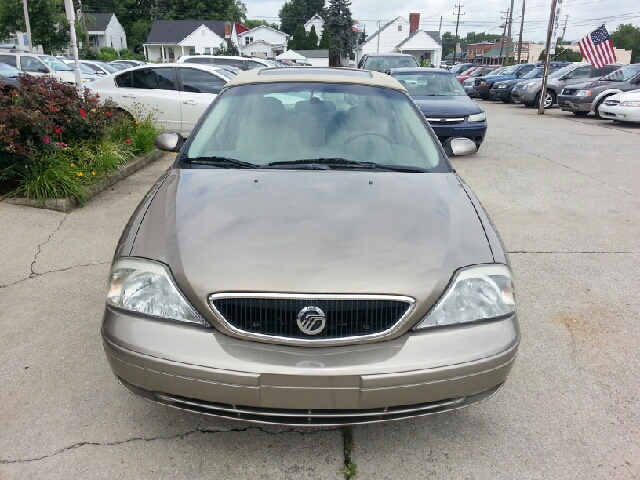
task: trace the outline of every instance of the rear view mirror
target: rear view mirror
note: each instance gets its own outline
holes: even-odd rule
[[[164,133],[157,136],[154,141],[154,146],[159,149],[163,151],[174,152],[179,152],[183,145],[185,140],[180,134],[176,133]]]
[[[462,137],[448,138],[443,144],[444,149],[448,156],[467,156],[477,152],[477,148],[475,142],[469,139]]]

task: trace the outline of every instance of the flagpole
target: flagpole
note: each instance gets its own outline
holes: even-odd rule
[[[545,52],[546,52],[543,78],[542,87],[540,94],[538,113],[540,115],[544,115],[544,100],[546,96],[548,79],[549,68],[550,58],[550,47],[552,34],[554,23],[557,0],[552,0],[550,17],[549,22],[546,43]]]

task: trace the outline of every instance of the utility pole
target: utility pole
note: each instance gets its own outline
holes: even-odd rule
[[[565,15],[565,21],[563,29],[562,38],[563,41],[566,41],[565,36],[569,15]]]
[[[380,43],[380,38],[381,34],[380,30],[381,20],[378,20],[377,24],[378,24],[377,44],[377,48],[376,52],[379,53]]]
[[[518,63],[522,62],[521,61],[522,41],[523,29],[525,14],[525,0],[522,0],[522,6],[521,23],[519,36],[518,51]]]
[[[501,65],[504,65],[504,62],[502,60],[502,56],[504,48],[505,38],[507,26],[507,21],[509,17],[509,9],[505,12],[500,12],[506,16],[502,17],[501,17],[505,22],[503,26],[503,34],[501,40],[501,45],[499,58],[501,61]]]
[[[454,7],[458,9],[457,15],[455,11],[453,14],[458,16],[457,17],[455,35],[454,42],[455,40],[454,51],[454,55],[453,62],[454,66],[456,64],[457,56],[458,30],[460,18],[461,14],[463,17],[466,13],[460,13],[460,11],[462,7],[462,5],[458,4]]]
[[[86,22],[86,18],[83,9],[81,0],[78,0],[79,8],[83,24],[83,26],[85,33],[86,46],[87,50],[90,47],[89,42],[89,36],[87,27]]]
[[[441,31],[443,18],[441,15],[440,21],[439,28],[438,32],[441,37]]]
[[[546,96],[547,90],[548,74],[549,70],[550,50],[552,34],[554,29],[554,23],[556,15],[556,10],[557,0],[552,0],[550,17],[549,22],[546,42],[545,53],[546,51],[542,88],[540,94],[538,112],[539,115],[544,115],[544,101]]]
[[[32,53],[33,47],[32,42],[32,38],[30,24],[28,11],[27,0],[23,0],[24,14],[26,27],[27,31],[27,35],[28,43],[29,53]]]
[[[70,48],[73,56],[75,68],[74,69],[76,84],[78,89],[82,89],[82,79],[78,55],[77,43],[75,27],[75,14],[72,0],[64,0],[65,9],[70,28],[69,35],[70,33]]]
[[[511,2],[509,10],[508,26],[507,41],[507,45],[506,60],[507,66],[510,62],[509,61],[512,45],[511,47],[512,24],[513,18],[514,0],[511,0]]]

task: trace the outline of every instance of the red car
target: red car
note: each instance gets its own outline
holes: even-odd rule
[[[461,83],[468,79],[468,78],[485,75],[494,70],[502,66],[497,65],[489,66],[483,65],[483,66],[474,67],[470,69],[462,74],[455,77],[461,82]]]

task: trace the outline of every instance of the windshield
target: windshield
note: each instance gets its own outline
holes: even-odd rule
[[[1,63],[0,64],[0,77],[10,78],[11,77],[17,77],[21,72],[15,68],[7,64]]]
[[[58,59],[52,56],[44,55],[40,55],[39,58],[48,66],[55,71],[71,71],[74,69],[63,63]]]
[[[115,73],[119,71],[119,70],[111,65],[104,63],[99,62],[98,65],[108,72],[111,73]]]
[[[640,72],[640,65],[628,65],[630,66],[623,67],[599,79],[605,81],[622,82],[626,82],[635,76]]]
[[[549,78],[559,78],[566,74],[571,72],[575,69],[577,68],[576,65],[568,65],[560,69],[549,75]],[[584,66],[582,65],[577,65],[579,66]]]
[[[406,87],[410,96],[414,97],[431,96],[466,96],[466,93],[459,82],[454,75],[446,73],[421,73],[418,72],[414,73],[407,73],[395,74],[393,77]]]
[[[82,63],[79,63],[79,66],[82,73],[90,74],[94,74],[96,72],[95,71],[86,65]],[[71,63],[64,63],[73,69],[75,68],[73,62],[69,62]]]
[[[542,68],[537,67],[522,77],[522,79],[529,79],[536,78],[542,76],[544,69]]]
[[[414,57],[410,56],[371,56],[366,59],[366,61],[363,69],[381,72],[385,72],[394,68],[410,68],[419,67]]]
[[[450,70],[451,73],[455,75],[459,75],[460,74],[464,71],[468,70],[472,65],[466,64],[460,64],[453,66]]]
[[[384,88],[347,84],[309,83],[271,83],[233,87],[221,94],[197,131],[191,135],[190,144],[186,152],[186,160],[202,158],[223,158],[264,166],[270,163],[335,159],[373,164],[416,167],[430,171],[449,171],[449,167],[443,159],[435,137],[428,129],[424,120],[407,96],[400,91]]]
[[[502,74],[507,75],[513,75],[519,69],[519,65],[512,65],[514,66],[507,67]]]

